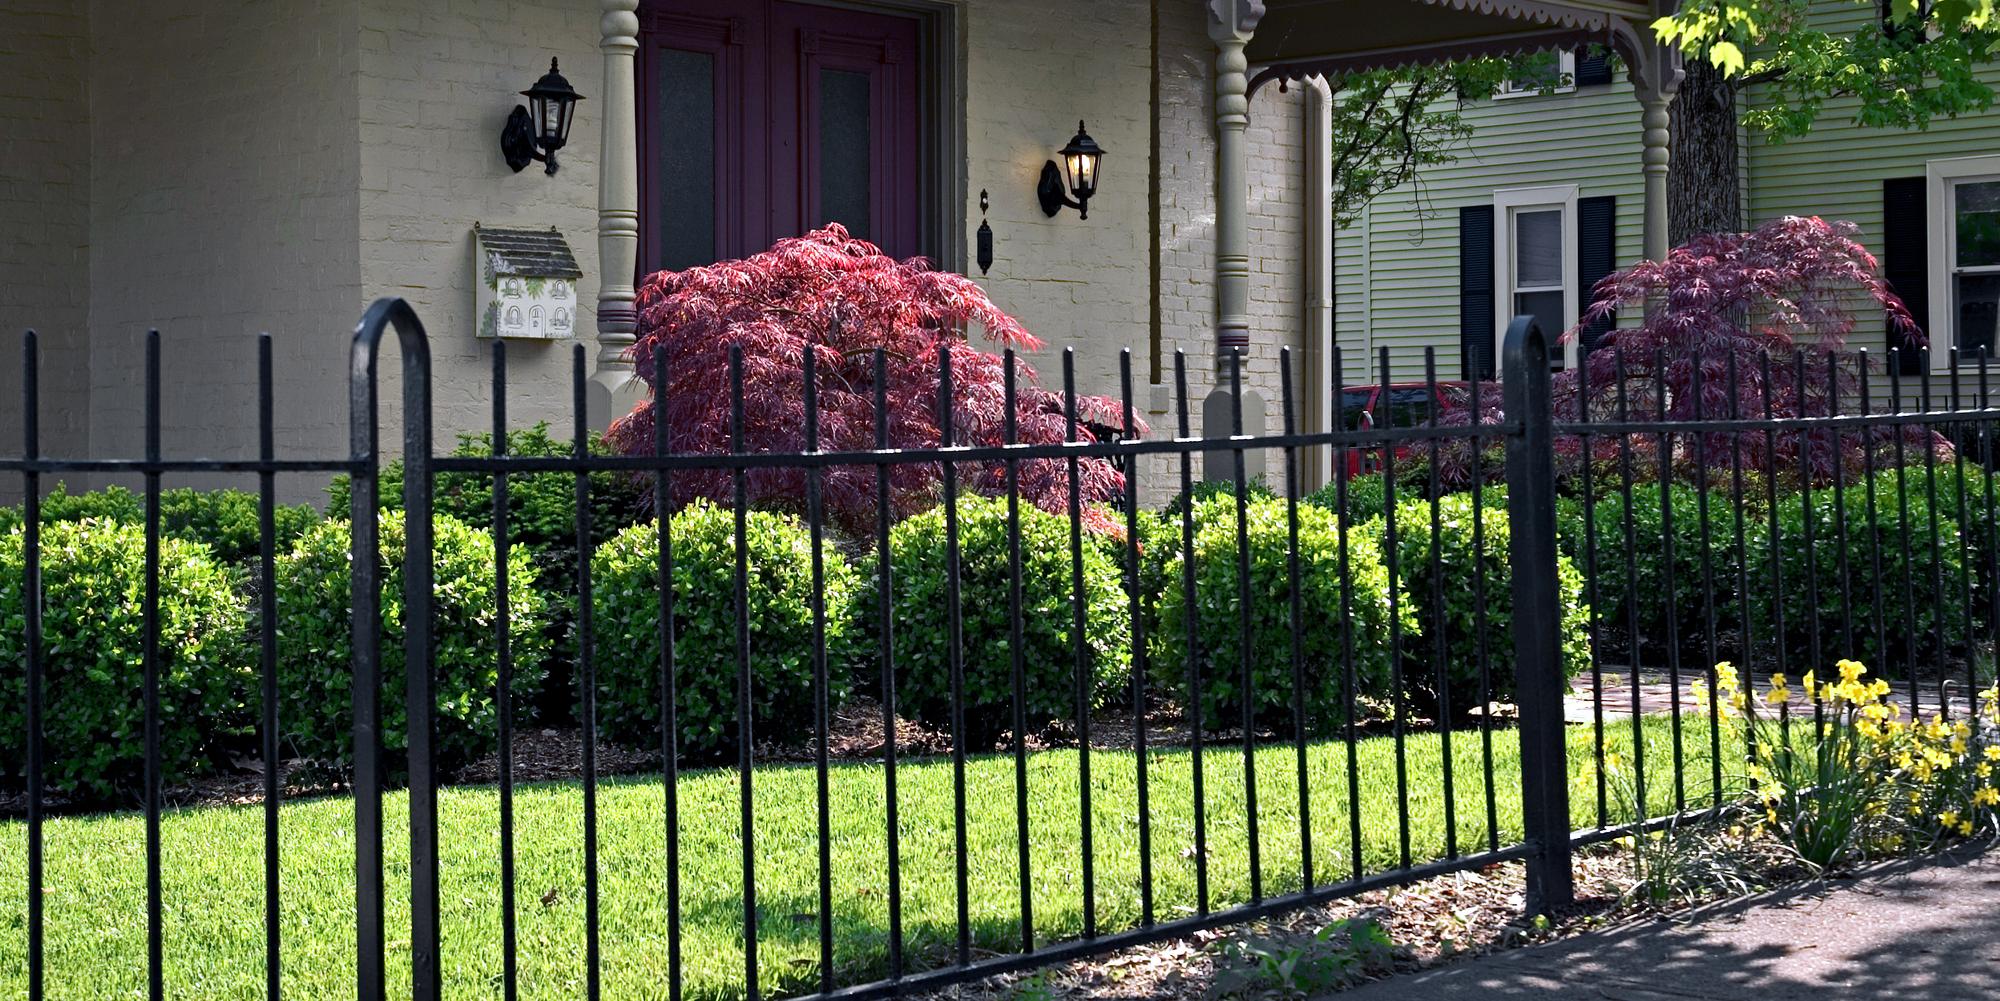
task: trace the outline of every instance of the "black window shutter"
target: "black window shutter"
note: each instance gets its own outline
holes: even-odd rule
[[[1882,260],[1884,277],[1909,310],[1919,328],[1928,335],[1930,328],[1929,277],[1928,273],[1929,213],[1926,177],[1886,178],[1883,183],[1883,213]],[[1908,343],[1896,343],[1892,340],[1890,346],[1902,349],[1902,369],[1907,375],[1921,372],[1921,355]],[[1930,345],[1933,350],[1948,351],[1951,345],[1939,343]]]
[[[1580,48],[1576,54],[1574,82],[1578,87],[1610,84],[1613,78],[1608,51],[1604,46],[1591,45]]]
[[[1495,372],[1494,353],[1496,314],[1493,250],[1494,240],[1494,208],[1490,205],[1464,206],[1460,211],[1460,325],[1461,351],[1466,377],[1492,378]]]
[[[1587,312],[1594,299],[1593,288],[1616,268],[1616,200],[1614,196],[1580,198],[1577,203],[1578,283],[1580,310]],[[1584,328],[1579,333],[1579,353],[1586,353],[1593,349],[1601,336],[1616,325],[1615,313]]]

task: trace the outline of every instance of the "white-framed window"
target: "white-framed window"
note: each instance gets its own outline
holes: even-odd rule
[[[1559,53],[1558,66],[1558,78],[1552,92],[1558,94],[1575,92],[1576,56],[1574,50],[1565,50]],[[1511,99],[1544,94],[1541,80],[1510,80],[1501,83],[1496,89],[1493,96],[1497,99]]]
[[[1576,234],[1578,187],[1572,184],[1496,191],[1494,195],[1495,220],[1494,287],[1498,293],[1494,359],[1501,359],[1505,332],[1514,315],[1535,315],[1550,343],[1552,369],[1574,364],[1575,344],[1562,342],[1559,336],[1573,324],[1580,310]]]
[[[1962,362],[1991,361],[2000,349],[2000,154],[1930,161],[1927,165],[1930,249],[1930,343],[1933,368],[1942,369],[1950,366],[1951,348],[1956,347]]]

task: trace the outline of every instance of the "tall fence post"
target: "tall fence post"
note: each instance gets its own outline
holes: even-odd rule
[[[1545,914],[1573,903],[1568,784],[1563,708],[1565,674],[1561,662],[1551,388],[1546,337],[1532,316],[1517,316],[1509,325],[1503,343],[1503,409],[1508,421],[1505,455],[1510,531],[1512,615],[1519,710],[1524,831],[1531,852],[1527,864],[1527,910],[1532,914]]]

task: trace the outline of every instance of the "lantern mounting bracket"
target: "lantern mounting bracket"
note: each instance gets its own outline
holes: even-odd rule
[[[502,131],[501,146],[506,163],[517,174],[535,160],[546,160],[549,164],[547,172],[552,174],[557,170],[554,161],[535,149],[536,131],[531,117],[525,106],[517,105],[510,114]]]
[[[1041,207],[1047,217],[1055,217],[1064,206],[1079,210],[1079,217],[1087,219],[1087,202],[1068,198],[1060,166],[1053,160],[1047,160],[1044,165],[1037,188],[1037,192]]]

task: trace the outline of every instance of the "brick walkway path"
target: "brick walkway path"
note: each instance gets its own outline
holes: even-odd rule
[[[1605,666],[1601,701],[1606,718],[1632,715],[1635,699],[1629,668]],[[1636,699],[1641,712],[1648,714],[1667,714],[1674,703],[1674,689],[1666,672],[1642,668]],[[1578,678],[1565,704],[1565,718],[1572,723],[1592,721],[1595,713],[1593,679],[1588,673]],[[1707,700],[1696,700],[1693,685],[1706,677],[1705,668],[1682,674],[1679,698],[1683,713],[1707,713]],[[1971,705],[1963,677],[1945,682],[1950,715],[1963,715]],[[1920,684],[1916,703],[1922,715],[1934,713],[1940,705],[1938,682],[1931,680]],[[1808,713],[1812,709],[1795,674],[1791,680],[1792,705]],[[1889,700],[1908,707],[1912,698],[1908,681],[1896,683]],[[1769,674],[1753,675],[1756,691],[1768,689]]]

